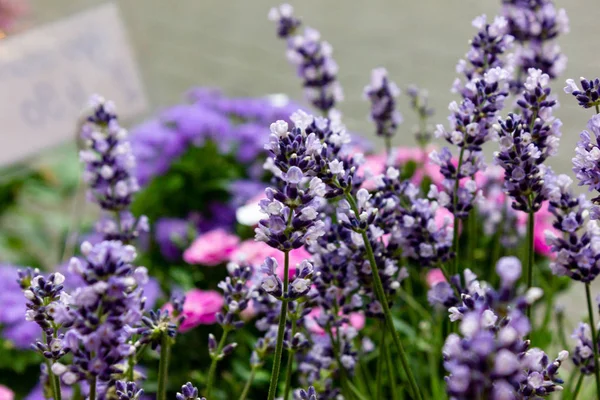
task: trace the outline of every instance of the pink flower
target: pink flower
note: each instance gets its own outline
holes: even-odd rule
[[[1,385],[0,386],[0,400],[13,400],[14,398],[14,394],[8,387]]]
[[[235,262],[245,262],[256,267],[262,264],[267,257],[274,257],[278,264],[277,274],[282,278],[284,270],[284,253],[267,245],[265,242],[258,242],[250,239],[243,242],[238,246],[232,254],[231,260]],[[307,252],[304,248],[300,248],[290,251],[289,257],[289,277],[292,278],[295,273],[296,266],[303,261],[311,258],[311,254]]]
[[[182,315],[186,317],[179,329],[181,332],[185,332],[199,325],[210,325],[216,323],[216,315],[222,308],[224,304],[223,296],[219,292],[211,290],[207,291],[196,289],[191,289],[186,295]],[[172,305],[169,303],[163,307],[172,313]]]
[[[326,333],[324,329],[321,328],[317,322],[317,320],[321,313],[321,308],[313,308],[311,312],[306,316],[305,321],[305,325],[308,330],[314,334],[319,335],[323,335]],[[356,330],[360,330],[364,327],[365,323],[365,318],[364,314],[355,312],[348,315],[350,326],[354,327]],[[341,327],[343,328],[349,325],[345,324]],[[342,315],[341,310],[338,315]]]
[[[11,31],[14,29],[17,20],[29,11],[29,6],[27,0],[0,0],[0,29],[4,31]],[[0,396],[0,400],[4,400],[1,398]]]
[[[440,186],[444,178],[438,166],[430,162],[429,158],[429,154],[433,148],[429,148],[425,150],[415,147],[399,147],[394,149],[396,157],[393,163],[398,166],[403,166],[410,162],[416,163],[417,167],[411,179],[415,185],[419,185],[425,177],[429,177],[435,185]],[[375,182],[374,178],[378,175],[384,173],[387,157],[385,153],[380,153],[365,157],[365,163],[359,169],[358,173],[366,178],[362,186],[369,190],[375,189]]]
[[[442,282],[446,282],[446,280],[442,271],[438,268],[434,268],[427,272],[426,279],[427,284],[431,288],[438,284]]]
[[[215,266],[229,260],[231,255],[234,251],[239,242],[239,238],[229,233],[222,229],[216,229],[203,234],[196,238],[189,248],[183,253],[183,259],[190,264],[202,264],[210,266]]]
[[[534,251],[543,256],[552,258],[556,255],[551,251],[551,247],[546,242],[545,231],[549,230],[557,236],[562,236],[562,232],[561,232],[552,226],[554,217],[548,208],[550,204],[546,201],[542,205],[541,209],[535,213],[534,220]],[[518,212],[517,219],[518,226],[524,227],[526,226],[528,217],[526,213],[522,212]]]

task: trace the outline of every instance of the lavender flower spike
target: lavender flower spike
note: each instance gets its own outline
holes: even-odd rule
[[[309,102],[327,117],[335,107],[337,102],[343,100],[343,93],[337,78],[338,66],[332,57],[332,48],[330,44],[321,40],[320,33],[314,29],[306,27],[302,33],[297,33],[300,23],[292,14],[293,10],[290,5],[284,4],[278,8],[272,9],[269,14],[269,19],[277,22],[277,28],[278,36],[287,40],[287,58],[292,65],[296,66],[298,75],[302,80],[305,94]]]
[[[577,144],[575,157],[572,159],[573,165],[573,169],[579,182],[579,186],[588,186],[589,191],[600,192],[600,146],[598,146],[600,138],[600,114],[595,114],[588,122],[588,130],[584,130],[580,135],[580,140]],[[593,219],[600,219],[600,213],[597,206],[595,206],[592,212]],[[597,205],[600,204],[600,196],[596,196],[592,201]]]
[[[400,90],[395,83],[389,80],[386,68],[375,68],[371,74],[371,81],[370,85],[366,86],[364,92],[365,96],[371,103],[371,118],[376,126],[376,134],[384,139],[389,152],[391,138],[395,135],[398,125],[402,123],[402,116],[396,107],[396,99],[400,94]]]
[[[176,396],[176,400],[206,400],[206,398],[204,397],[199,397],[197,388],[193,386],[191,382],[187,382],[186,384],[181,387],[181,392],[177,392]]]
[[[567,79],[566,82],[567,86],[564,89],[565,93],[573,95],[577,100],[580,106],[584,108],[588,108],[595,107],[596,113],[600,115],[600,79],[598,78],[588,80],[582,76],[580,80],[582,88],[580,89],[574,81],[573,79]]]
[[[84,149],[80,151],[80,159],[85,165],[83,179],[89,186],[87,196],[89,200],[98,204],[106,215],[97,224],[97,231],[103,234],[106,240],[119,240],[123,242],[128,242],[139,236],[140,232],[149,231],[147,217],[134,217],[129,210],[132,201],[132,197],[140,188],[134,173],[135,165],[135,159],[127,138],[128,132],[119,125],[114,104],[98,96],[94,96],[90,99],[88,107],[82,115],[81,136],[83,140]]]

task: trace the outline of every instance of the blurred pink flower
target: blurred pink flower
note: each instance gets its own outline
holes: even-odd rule
[[[314,334],[321,335],[326,333],[324,329],[319,326],[317,320],[321,313],[321,308],[313,308],[311,312],[306,316],[305,321],[305,325],[308,330]],[[361,313],[356,312],[348,314],[348,318],[351,326],[357,330],[361,330],[365,324],[365,316]],[[342,311],[337,315],[342,315]],[[342,327],[348,326],[346,323]]]
[[[183,258],[187,263],[194,264],[201,264],[211,266],[215,266],[229,260],[239,242],[239,238],[229,233],[222,229],[216,229],[203,234],[196,238],[189,248],[183,253]]]
[[[562,232],[561,232],[552,226],[554,218],[553,214],[548,210],[549,202],[545,201],[539,211],[535,213],[534,220],[534,251],[539,254],[550,258],[554,258],[555,254],[551,251],[551,247],[547,245],[544,231],[549,230],[557,236],[562,236]],[[527,223],[527,214],[519,211],[517,217],[517,221],[520,226],[525,227]]]
[[[15,24],[16,20],[25,14],[29,11],[29,6],[27,0],[0,0],[0,30],[7,31],[11,31]],[[0,400],[2,400],[1,396]]]
[[[1,385],[0,386],[0,400],[13,400],[14,398],[14,394],[8,387]]]
[[[398,166],[406,165],[409,162],[415,162],[417,166],[411,180],[414,184],[419,185],[425,177],[429,177],[438,187],[444,179],[439,167],[429,161],[429,153],[433,150],[433,146],[424,150],[417,147],[398,147],[394,149],[395,153],[394,164]],[[385,153],[379,153],[365,157],[365,163],[359,169],[358,173],[366,178],[362,186],[369,190],[375,189],[375,184],[374,177],[383,173],[385,168],[387,157]]]
[[[446,280],[441,269],[437,268],[434,268],[427,272],[426,279],[427,284],[431,288],[435,286],[437,284],[441,282],[446,282]]]
[[[211,290],[207,291],[196,289],[191,289],[186,295],[182,315],[186,317],[179,329],[181,332],[185,332],[199,325],[210,325],[216,323],[216,315],[222,308],[224,304],[223,296],[219,292]],[[172,305],[169,303],[163,308],[172,312]]]
[[[245,262],[254,266],[257,267],[263,263],[267,257],[274,257],[278,264],[278,276],[283,277],[284,261],[284,253],[269,246],[263,242],[258,242],[250,239],[240,243],[240,244],[234,251],[231,256],[231,260],[235,262]],[[296,266],[303,261],[311,258],[311,254],[307,252],[304,248],[301,248],[290,251],[289,258],[290,269],[289,270],[289,277],[292,278],[295,272]]]

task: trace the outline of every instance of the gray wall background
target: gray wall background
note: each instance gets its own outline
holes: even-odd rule
[[[265,17],[271,6],[279,4],[274,0],[118,0],[142,74],[152,111],[180,100],[182,93],[192,85],[209,85],[222,87],[230,95],[262,95],[270,93],[286,93],[295,98],[301,98],[299,83],[284,56],[285,44],[276,38],[273,24]],[[429,89],[433,105],[437,111],[436,122],[445,123],[448,103],[456,97],[448,91],[456,75],[455,65],[468,49],[468,41],[476,31],[469,22],[477,15],[486,14],[491,17],[497,14],[501,0],[307,0],[291,2],[306,24],[320,30],[324,38],[334,46],[334,55],[340,66],[340,80],[344,88],[346,99],[341,108],[349,129],[372,137],[370,124],[366,116],[369,107],[362,99],[362,90],[373,67],[385,66],[401,88],[413,83]],[[597,0],[557,0],[558,6],[566,8],[571,21],[571,32],[560,39],[561,47],[569,58],[567,71],[553,86],[562,104],[557,114],[564,121],[561,154],[552,162],[559,171],[568,172],[578,134],[591,114],[578,108],[573,100],[562,92],[565,78],[600,76],[600,55],[597,43],[600,8]],[[31,26],[52,21],[103,2],[98,0],[32,0]],[[395,140],[397,144],[413,144],[412,129],[414,121],[405,98],[401,103],[405,120],[399,135]]]

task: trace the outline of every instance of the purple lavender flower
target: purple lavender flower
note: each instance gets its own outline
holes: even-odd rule
[[[97,230],[102,233],[107,240],[119,240],[128,242],[139,236],[140,232],[147,232],[149,228],[147,218],[143,216],[138,218],[134,217],[128,210],[133,196],[140,188],[137,179],[133,174],[135,166],[135,158],[127,139],[127,131],[118,124],[114,104],[98,96],[94,96],[90,100],[88,108],[84,113],[81,131],[81,136],[84,141],[85,149],[80,152],[80,159],[85,164],[84,181],[89,185],[88,196],[89,200],[98,204],[104,212],[108,214],[97,226]]]
[[[452,114],[449,118],[451,130],[446,130],[442,125],[438,125],[435,132],[437,137],[443,137],[451,144],[460,148],[457,167],[452,161],[452,154],[447,147],[438,152],[431,152],[431,161],[440,166],[444,178],[444,190],[451,200],[447,207],[455,215],[455,219],[462,219],[467,216],[478,196],[477,186],[472,179],[464,182],[464,178],[471,178],[484,167],[481,153],[482,145],[494,136],[492,127],[504,105],[504,98],[508,95],[506,82],[510,75],[503,67],[502,56],[510,46],[513,38],[506,34],[506,20],[498,16],[492,23],[487,23],[485,15],[474,19],[473,24],[479,31],[471,42],[471,47],[464,60],[460,60],[457,66],[457,72],[463,73],[466,79],[464,83],[458,78],[454,81],[453,90],[460,93],[463,99],[460,104],[453,102],[448,106]],[[459,184],[463,180],[463,187]]]
[[[117,381],[115,385],[116,389],[116,394],[119,400],[139,400],[144,393],[143,389],[138,389],[137,384],[134,382],[121,381]]]
[[[147,270],[142,267],[135,267],[131,264],[136,256],[135,247],[116,241],[105,241],[93,246],[86,242],[82,244],[81,249],[84,259],[73,258],[70,263],[71,270],[81,276],[86,284],[74,291],[71,315],[74,319],[73,328],[65,335],[64,344],[73,354],[73,363],[60,373],[63,383],[70,385],[81,380],[90,380],[93,376],[98,378],[98,387],[107,390],[114,385],[113,374],[125,372],[126,367],[121,363],[136,351],[130,340],[133,329],[140,322],[144,307],[142,286],[147,280]]]
[[[562,350],[553,362],[544,352],[536,348],[528,349],[530,343],[523,337],[529,333],[529,321],[519,310],[513,310],[503,318],[499,318],[498,314],[489,308],[477,307],[464,314],[459,328],[461,336],[453,333],[448,336],[443,349],[444,367],[449,373],[447,379],[447,392],[454,399],[470,399],[478,397],[495,400],[510,398],[522,398],[545,397],[558,390],[562,390],[561,381],[556,374],[562,363],[568,356],[568,352]]]
[[[313,386],[309,386],[308,390],[301,389],[297,390],[294,394],[294,399],[297,400],[318,400],[317,392]]]
[[[278,36],[287,40],[287,57],[291,64],[297,67],[298,76],[302,79],[306,97],[311,104],[326,116],[331,116],[330,112],[334,109],[337,102],[343,100],[343,94],[337,78],[338,66],[332,57],[332,48],[330,44],[321,40],[320,32],[307,26],[301,34],[297,34],[300,23],[292,14],[294,9],[286,4],[277,9],[272,9],[268,18],[278,23]]]
[[[576,156],[572,159],[573,165],[573,169],[579,182],[579,186],[588,186],[588,191],[593,191],[600,192],[600,148],[597,143],[600,137],[600,114],[596,114],[589,120],[588,125],[589,131],[585,130],[580,134],[580,140],[577,145],[576,150]],[[598,219],[599,214],[596,205],[593,210],[594,219]],[[592,199],[595,204],[600,203],[600,195]]]
[[[184,249],[188,247],[193,239],[198,235],[195,229],[187,220],[174,218],[160,218],[155,225],[155,238],[160,248],[161,253],[168,261],[175,261],[181,259],[182,254]]]
[[[167,308],[160,310],[150,310],[149,314],[142,317],[140,326],[136,330],[140,337],[135,345],[138,349],[144,345],[149,344],[152,349],[157,349],[162,343],[163,336],[165,335],[172,340],[176,337],[178,328],[184,322],[183,307],[185,301],[185,297],[182,293],[176,292],[172,294],[170,302],[171,308]]]
[[[418,117],[419,121],[419,125],[416,131],[415,136],[416,140],[420,147],[424,148],[431,141],[432,135],[426,121],[434,115],[434,109],[429,106],[428,90],[421,89],[414,85],[409,85],[406,90],[406,94],[409,96],[411,107]]]
[[[395,135],[398,125],[402,123],[402,116],[397,109],[396,99],[400,94],[400,90],[396,84],[389,80],[387,71],[383,68],[375,68],[371,74],[371,81],[370,85],[366,86],[364,92],[365,96],[371,103],[371,118],[376,126],[376,134],[384,138],[388,141]]]
[[[521,110],[521,115],[510,114],[505,121],[500,120],[500,127],[498,133],[501,150],[495,153],[495,160],[505,171],[505,189],[513,201],[513,208],[529,213],[538,211],[541,207],[543,201],[547,199],[547,192],[544,187],[544,176],[547,170],[543,163],[548,157],[556,154],[559,142],[561,121],[552,116],[553,108],[557,105],[557,101],[550,95],[549,80],[549,76],[538,70],[529,69],[524,94],[516,101]]]
[[[580,106],[584,108],[596,107],[596,113],[600,113],[599,109],[600,107],[600,79],[598,78],[588,80],[582,77],[580,79],[582,89],[579,88],[572,78],[566,80],[567,85],[564,89],[565,93],[573,95],[577,100]]]
[[[181,392],[176,393],[176,399],[179,400],[206,400],[206,398],[202,397],[201,399],[198,394],[198,389],[195,387],[189,382],[186,383],[186,384],[181,387]]]
[[[0,309],[0,316],[1,334],[3,338],[8,340],[16,347],[20,349],[29,349],[31,345],[41,336],[41,331],[38,325],[25,320],[23,317],[27,310],[27,300],[23,295],[22,289],[17,281],[19,268],[8,265],[0,265],[0,303],[2,306]]]
[[[572,192],[570,188],[572,181],[567,175],[561,175],[554,177],[549,174],[546,178],[550,201],[549,210],[555,217],[553,227],[564,233],[562,237],[555,236],[551,231],[546,231],[546,239],[553,252],[557,252],[556,258],[551,261],[550,266],[553,273],[557,275],[566,275],[573,279],[588,283],[594,280],[600,272],[600,227],[595,220],[586,221],[585,216],[590,208],[590,204],[583,195],[576,197]]]
[[[53,361],[52,369],[62,366],[56,362],[69,352],[69,348],[64,346],[62,328],[69,328],[73,323],[73,318],[69,315],[70,311],[71,298],[64,290],[63,284],[65,277],[59,273],[53,273],[45,277],[40,274],[38,270],[19,270],[19,284],[23,291],[23,295],[27,300],[25,317],[27,321],[32,321],[38,324],[44,333],[44,340],[31,343],[35,349],[46,358]]]
[[[560,48],[555,41],[558,36],[569,31],[569,21],[564,9],[557,9],[552,0],[503,0],[502,13],[508,24],[508,33],[513,36],[518,43],[515,53],[516,59],[517,76],[511,83],[512,89],[516,92],[520,91],[524,85],[523,79],[530,68],[538,69],[549,75],[552,80],[562,73],[566,66],[567,59],[565,55],[560,52]]]
[[[573,362],[580,370],[582,374],[589,375],[593,375],[596,365],[594,361],[594,355],[590,327],[588,323],[579,323],[578,327],[574,331],[571,337],[576,340],[576,345],[572,355]]]

